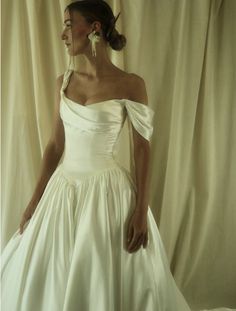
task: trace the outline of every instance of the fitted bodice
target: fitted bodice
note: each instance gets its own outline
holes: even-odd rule
[[[65,95],[65,88],[67,87],[72,70],[68,70],[65,72],[61,91],[60,114],[64,125],[65,137],[65,150],[63,162],[63,166],[72,171],[82,171],[87,172],[116,166],[117,164],[114,158],[114,148],[127,116],[128,116],[134,127],[142,136],[148,140],[151,138],[153,129],[152,121],[154,112],[151,108],[146,105],[126,99],[112,99],[90,104],[86,106],[75,102]]]

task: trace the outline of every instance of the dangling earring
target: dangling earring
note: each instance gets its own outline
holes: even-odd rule
[[[96,46],[95,48],[96,43],[100,41],[100,36],[99,32],[96,32],[95,30],[89,34],[88,37],[91,42],[92,48],[92,53],[95,58],[96,56]]]

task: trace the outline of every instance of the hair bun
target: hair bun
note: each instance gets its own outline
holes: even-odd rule
[[[122,50],[122,49],[126,44],[126,37],[118,32],[114,27],[113,30],[110,32],[108,38],[107,36],[107,40],[112,49],[117,50]]]

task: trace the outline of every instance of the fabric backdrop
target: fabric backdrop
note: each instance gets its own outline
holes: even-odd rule
[[[150,107],[155,110],[154,131],[152,141],[150,205],[164,243],[174,278],[189,304],[194,308],[236,307],[236,190],[236,111],[235,107],[236,63],[236,0],[178,0],[174,1],[158,0],[113,0],[108,2],[116,15],[121,11],[117,24],[117,29],[127,37],[127,44],[123,51],[109,51],[113,63],[128,72],[133,72],[143,77],[146,83]],[[30,199],[38,177],[43,153],[51,132],[56,77],[64,73],[68,66],[69,59],[60,36],[63,28],[63,11],[68,1],[60,0],[3,0],[2,5],[2,119],[2,170],[1,247],[3,248],[13,233],[18,227],[23,212]],[[120,141],[120,160],[129,166],[128,155],[129,151],[126,125]]]

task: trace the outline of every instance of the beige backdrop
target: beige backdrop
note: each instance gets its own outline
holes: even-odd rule
[[[122,52],[111,51],[111,57],[114,64],[127,71],[137,73],[145,79],[149,100],[149,105],[155,110],[154,131],[152,142],[152,179],[150,204],[166,249],[172,272],[178,285],[192,308],[236,307],[236,187],[236,111],[235,107],[236,33],[236,0],[115,0],[107,1],[112,7],[116,16],[121,11],[116,27],[127,37],[127,45]],[[32,194],[39,172],[42,156],[50,134],[54,101],[55,78],[64,72],[68,65],[69,59],[60,36],[62,29],[64,6],[70,2],[55,0],[4,0],[2,4],[2,185],[2,207],[1,211],[2,239],[2,249],[19,225],[21,216]],[[124,137],[123,148],[127,148],[127,137],[125,133]]]

